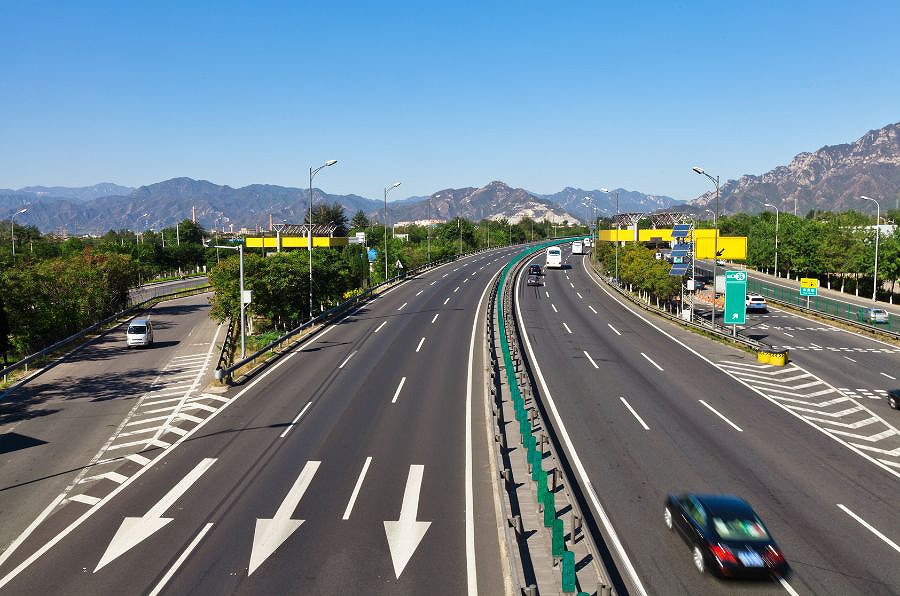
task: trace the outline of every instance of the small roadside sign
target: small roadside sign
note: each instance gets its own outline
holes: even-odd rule
[[[242,304],[247,305],[245,304],[250,304],[252,301],[252,290],[245,290],[243,291],[242,300]]]
[[[403,269],[403,267],[404,267],[402,263],[398,258],[395,265],[397,269]]]
[[[809,297],[812,296],[817,296],[817,290],[819,286],[819,280],[816,278],[800,278],[800,295]]]
[[[377,258],[378,251],[377,250],[373,248],[369,248],[367,251],[367,256],[370,263],[374,262]]]
[[[747,276],[746,271],[725,271],[725,304],[724,323],[732,325],[746,325],[746,288]]]

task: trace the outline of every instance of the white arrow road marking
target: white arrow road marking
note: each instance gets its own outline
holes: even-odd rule
[[[248,571],[248,577],[306,520],[290,519],[308,487],[321,462],[317,461],[308,461],[282,503],[278,508],[273,518],[269,519],[258,518],[256,523]]]
[[[174,518],[165,518],[161,517],[215,462],[216,458],[205,458],[190,472],[182,479],[142,517],[126,517],[123,521],[95,569],[94,573],[132,548],[171,522]]]
[[[399,578],[408,562],[430,526],[432,522],[416,521],[417,509],[424,469],[424,465],[411,465],[404,493],[399,519],[395,521],[383,521],[396,577]]]

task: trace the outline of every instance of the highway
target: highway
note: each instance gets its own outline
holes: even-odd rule
[[[608,514],[642,585],[652,594],[782,593],[815,594],[888,594],[900,592],[900,572],[897,567],[900,520],[895,503],[900,490],[900,462],[887,455],[852,446],[867,443],[868,425],[842,426],[845,415],[872,417],[867,409],[802,368],[759,366],[752,355],[697,336],[667,322],[652,320],[612,298],[589,275],[581,256],[569,257],[571,269],[547,271],[545,287],[519,287],[519,312],[527,334],[540,389],[554,402],[571,443],[563,447],[578,454],[588,474],[580,483],[591,486]],[[694,570],[687,546],[663,526],[662,505],[666,493],[693,492],[736,493],[749,501],[767,524],[794,570],[784,582],[741,583],[702,577]],[[896,429],[877,419],[872,424],[893,446],[898,438]],[[840,380],[849,365],[831,371]]]
[[[244,384],[217,396],[225,403],[186,433],[159,436],[171,446],[134,473],[134,462],[122,463],[126,480],[67,527],[39,528],[0,569],[0,588],[10,593],[280,593],[331,594],[349,591],[382,594],[502,594],[503,579],[484,424],[482,342],[485,300],[491,279],[516,250],[502,249],[476,255],[429,271],[385,293],[339,323],[326,328]]]
[[[176,292],[182,290],[200,286],[206,285],[210,282],[206,276],[199,276],[162,282],[157,282],[144,284],[129,290],[129,303],[135,304],[149,299],[153,297]]]

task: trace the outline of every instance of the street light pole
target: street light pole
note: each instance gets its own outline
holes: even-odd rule
[[[12,257],[15,258],[15,246],[14,223],[14,218],[18,215],[25,213],[28,209],[27,207],[21,209],[15,213],[10,217],[11,236],[12,250]]]
[[[880,230],[879,226],[880,220],[880,203],[875,199],[870,198],[866,196],[860,196],[860,199],[871,201],[876,204],[876,222],[875,229],[876,233],[875,246],[874,273],[873,278],[873,307],[877,298],[877,284],[878,262],[879,238],[879,234]]]
[[[308,215],[308,240],[309,274],[309,318],[313,319],[313,268],[312,253],[313,249],[312,232],[312,228],[313,224],[312,219],[313,187],[313,178],[321,169],[335,165],[338,160],[328,160],[322,165],[315,169],[310,166],[309,173]]]
[[[392,185],[384,189],[384,242],[385,264],[385,282],[388,278],[388,239],[387,234],[388,222],[387,199],[387,195],[389,191],[401,185],[401,182],[397,182]]]
[[[620,231],[619,212],[619,206],[618,199],[619,195],[618,191],[615,191],[615,208],[616,236],[614,244],[615,244],[615,278],[617,285],[619,280],[618,275],[619,231]],[[608,194],[613,194],[606,188],[600,188],[601,192]]]
[[[715,328],[715,318],[716,314],[715,303],[716,291],[715,287],[716,281],[718,253],[718,239],[719,231],[718,227],[719,205],[720,188],[719,181],[719,176],[713,177],[698,166],[691,168],[697,173],[705,176],[711,180],[715,185],[716,191],[716,204],[714,228],[715,226],[714,247],[713,270],[713,286],[712,319],[711,318],[712,327]]]
[[[427,260],[429,264],[431,262],[430,255],[430,234],[432,223],[432,204],[431,195],[429,195],[428,204],[429,202],[428,228],[427,226]]]
[[[775,205],[771,203],[765,203],[765,206],[774,208],[776,212],[775,240],[775,274],[778,278],[778,241],[779,219],[779,208]]]
[[[239,294],[240,314],[241,336],[241,359],[245,359],[245,313],[244,288],[243,243],[236,246],[215,245],[216,250],[221,249],[237,250],[239,255]]]

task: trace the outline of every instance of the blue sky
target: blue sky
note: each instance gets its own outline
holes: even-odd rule
[[[900,4],[893,2],[755,2],[751,3],[489,2],[17,2],[0,0],[0,113],[3,121],[0,151],[0,189],[36,184],[77,186],[106,181],[135,186],[183,175],[238,187],[255,182],[305,187],[309,168],[333,157],[339,164],[318,174],[316,185],[330,192],[380,197],[382,187],[401,179],[396,198],[499,180],[540,193],[552,193],[567,185],[585,188],[620,187],[690,199],[707,190],[708,181],[689,170],[695,163],[726,179],[787,163],[797,152],[854,140],[869,130],[900,120],[899,36]]]

